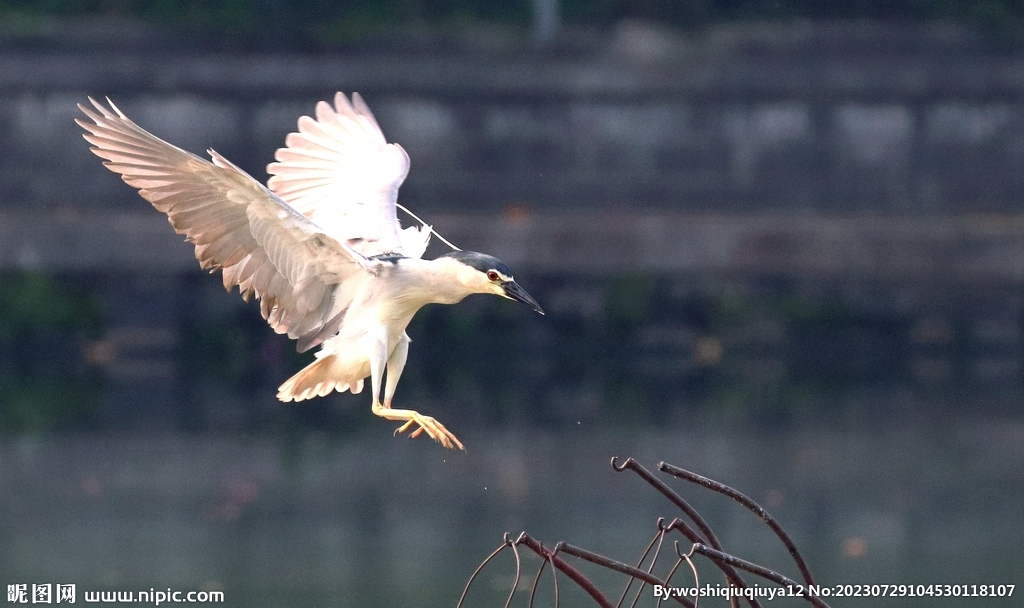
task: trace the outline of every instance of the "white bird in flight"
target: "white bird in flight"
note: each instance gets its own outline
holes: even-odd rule
[[[212,163],[159,139],[130,121],[108,98],[109,108],[89,97],[94,109],[78,104],[89,120],[76,119],[97,157],[165,215],[175,230],[195,246],[195,255],[203,269],[222,271],[226,290],[237,285],[243,298],[258,297],[262,315],[276,332],[297,340],[300,353],[320,345],[315,361],[280,385],[277,397],[283,401],[300,401],[336,391],[361,392],[366,376],[371,378],[373,414],[403,423],[395,433],[426,434],[446,447],[464,449],[462,443],[436,419],[409,409],[392,409],[393,396],[407,359],[410,339],[405,331],[415,312],[428,303],[454,304],[473,293],[489,293],[524,302],[543,315],[540,305],[514,281],[510,268],[492,256],[458,249],[432,260],[421,260],[433,231],[428,224],[401,229],[396,215],[398,190],[410,168],[409,156],[397,143],[388,144],[368,107],[356,92],[350,100],[339,91],[332,106],[323,100],[315,106],[316,119],[304,115],[266,170],[271,176],[266,187],[211,149]],[[380,400],[386,367],[386,384]]]

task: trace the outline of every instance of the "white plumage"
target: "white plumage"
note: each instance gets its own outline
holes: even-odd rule
[[[268,164],[268,187],[280,197],[336,238],[363,240],[352,247],[367,256],[393,252],[416,258],[423,256],[429,241],[430,226],[416,226],[401,230],[396,215],[398,190],[408,174],[411,163],[405,150],[395,143],[388,144],[369,109],[358,94],[354,94],[351,104],[340,91],[335,97],[335,108],[322,101],[316,105],[316,120],[303,115],[298,122],[298,132],[287,135],[286,146],[275,153],[276,162]]]
[[[195,255],[202,268],[222,272],[226,290],[237,285],[243,298],[258,297],[261,313],[274,330],[297,340],[300,352],[321,345],[315,361],[281,385],[277,396],[284,401],[298,401],[339,391],[361,392],[366,377],[371,377],[374,414],[403,422],[400,433],[415,425],[410,437],[425,433],[449,448],[463,446],[439,421],[412,410],[392,409],[391,403],[408,354],[409,338],[404,330],[418,309],[429,303],[453,304],[473,293],[490,293],[521,301],[542,312],[538,304],[514,280],[508,267],[489,255],[458,251],[430,260],[422,260],[432,229],[427,225],[401,228],[396,213],[398,191],[411,166],[407,153],[397,144],[387,143],[370,110],[357,93],[350,101],[338,92],[333,108],[324,101],[316,105],[316,120],[304,115],[266,170],[272,175],[266,187],[211,149],[212,163],[163,141],[136,125],[108,100],[109,108],[90,98],[94,109],[78,105],[90,121],[77,120],[97,155],[157,209],[166,214],[173,228],[195,246]],[[386,366],[387,382],[380,400]]]

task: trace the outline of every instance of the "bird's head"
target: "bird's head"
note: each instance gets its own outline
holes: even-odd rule
[[[459,263],[458,270],[459,281],[473,293],[480,293],[497,295],[527,304],[537,312],[543,315],[544,311],[532,296],[527,293],[521,286],[514,281],[511,271],[508,266],[496,258],[486,254],[468,251],[454,251],[440,257],[449,258]]]

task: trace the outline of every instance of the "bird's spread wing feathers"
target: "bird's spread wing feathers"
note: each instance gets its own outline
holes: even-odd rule
[[[282,199],[312,220],[340,242],[350,243],[355,250],[368,257],[385,253],[398,253],[410,257],[422,257],[430,237],[430,226],[401,228],[395,213],[398,190],[408,174],[410,163],[407,153],[397,144],[388,144],[371,112],[358,93],[353,94],[351,101],[340,91],[334,98],[334,107],[322,101],[315,106],[315,118],[304,116],[298,120],[298,131],[287,135],[286,147],[276,150],[275,162],[268,164],[268,187]]]
[[[104,159],[106,165],[168,217],[173,228],[195,246],[195,255],[203,269],[222,270],[225,289],[238,285],[244,299],[254,295],[260,300],[262,315],[275,331],[299,339],[302,350],[317,344],[336,331],[359,283],[368,279],[375,263],[327,234],[318,225],[280,199],[254,179],[211,149],[212,163],[161,140],[136,125],[108,100],[109,108],[90,98],[95,110],[79,105],[90,121],[77,120],[96,155]]]

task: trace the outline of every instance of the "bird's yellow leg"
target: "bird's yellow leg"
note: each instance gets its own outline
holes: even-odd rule
[[[372,394],[372,412],[376,415],[389,420],[404,421],[403,425],[396,430],[396,434],[406,432],[414,423],[418,427],[409,434],[410,439],[425,433],[446,448],[464,450],[462,443],[438,421],[431,417],[423,415],[413,410],[391,409],[392,400],[407,359],[410,340],[407,334],[403,333],[391,354],[385,358],[386,346],[386,338],[369,335],[371,355],[370,359]],[[384,388],[384,399],[382,405],[379,398],[385,361],[387,370],[387,379]],[[387,335],[381,331],[382,336]]]
[[[388,420],[405,421],[394,433],[405,433],[414,423],[418,427],[409,434],[410,439],[425,433],[446,448],[465,450],[463,444],[441,423],[432,417],[423,415],[413,410],[399,409],[393,409],[387,405],[381,405],[375,402],[372,407],[372,413]]]

